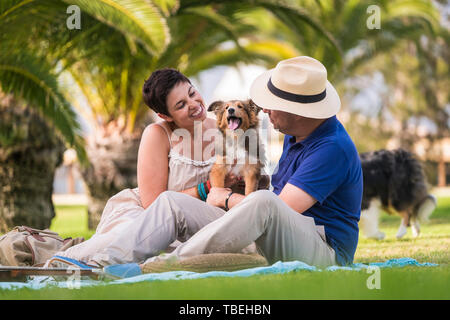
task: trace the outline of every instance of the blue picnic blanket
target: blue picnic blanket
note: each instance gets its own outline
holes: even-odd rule
[[[50,287],[68,288],[70,289],[84,287],[115,284],[134,283],[148,281],[180,280],[189,279],[197,279],[213,277],[249,277],[255,275],[282,274],[296,271],[325,272],[335,272],[341,270],[359,271],[370,267],[389,268],[399,268],[408,266],[423,267],[437,266],[437,264],[429,263],[420,263],[414,259],[410,258],[400,258],[386,261],[366,264],[358,263],[348,266],[331,266],[324,269],[320,269],[299,261],[295,261],[283,262],[279,261],[270,266],[253,268],[230,272],[218,271],[213,271],[204,273],[200,273],[185,271],[175,271],[160,273],[150,273],[122,279],[105,281],[88,279],[71,279],[63,281],[58,281],[51,277],[43,276],[35,277],[27,282],[0,282],[0,289],[8,289],[13,290],[22,288],[39,289]]]

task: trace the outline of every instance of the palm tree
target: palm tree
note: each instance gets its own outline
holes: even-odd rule
[[[407,40],[419,33],[431,33],[439,28],[439,13],[430,0],[413,0],[409,1],[399,0],[386,1],[382,0],[363,0],[357,1],[335,0],[295,0],[297,5],[314,17],[333,41],[328,41],[324,38],[318,38],[316,30],[310,25],[301,20],[296,20],[284,25],[280,23],[274,25],[271,31],[272,36],[284,37],[288,42],[293,44],[303,54],[311,56],[324,63],[327,69],[329,78],[334,83],[338,83],[352,75],[357,69],[378,55],[385,53],[401,44],[403,40]],[[368,27],[367,22],[371,14],[367,9],[373,5],[380,9],[380,29],[372,29]]]
[[[57,80],[57,75],[50,59],[45,56],[42,44],[27,43],[22,40],[34,36],[40,30],[45,30],[46,24],[45,20],[39,19],[36,24],[23,28],[17,28],[18,25],[26,25],[26,17],[18,14],[19,8],[28,6],[25,2],[7,0],[0,3],[0,179],[0,233],[15,225],[27,225],[43,228],[48,227],[55,214],[51,199],[53,188],[53,179],[55,170],[62,160],[62,155],[66,145],[73,147],[78,151],[80,161],[85,161],[83,142],[75,112],[70,108],[70,104],[63,94]]]
[[[119,9],[97,12],[91,2],[78,1],[86,12],[92,12],[93,18],[84,20],[88,28],[76,33],[68,31],[66,25],[66,5],[75,1],[42,0],[38,2],[19,0],[5,0],[0,3],[0,79],[1,91],[7,94],[13,94],[16,98],[2,94],[1,105],[0,158],[2,171],[0,177],[2,183],[0,193],[1,208],[0,215],[0,233],[14,225],[23,224],[41,228],[48,227],[54,214],[51,198],[55,168],[60,164],[65,145],[76,149],[81,164],[87,165],[84,142],[75,113],[59,81],[61,73],[68,67],[63,64],[63,59],[68,50],[73,50],[78,41],[86,40],[90,36],[105,30],[102,26],[107,26],[107,30],[118,30],[131,41],[141,42],[147,51],[158,54],[167,44],[169,39],[165,22],[156,8],[145,1],[135,1],[130,6],[129,1],[115,1]]]
[[[383,32],[374,33],[371,40],[366,40],[357,46],[360,52],[354,52],[346,57],[343,72],[337,75],[337,80],[364,75],[368,75],[378,72],[384,75],[384,81],[388,87],[388,91],[381,108],[375,118],[359,118],[356,111],[351,113],[351,120],[360,119],[360,121],[348,121],[350,131],[356,136],[360,136],[361,151],[371,150],[373,146],[385,147],[387,141],[395,135],[399,140],[401,146],[407,149],[412,149],[413,144],[417,141],[418,135],[407,128],[411,126],[412,120],[426,117],[429,122],[433,122],[437,129],[435,135],[428,139],[439,139],[448,133],[448,114],[445,110],[445,104],[448,99],[445,95],[448,76],[448,68],[442,67],[448,59],[448,30],[441,26],[438,9],[430,1],[394,1],[386,4],[385,17],[381,22]],[[399,121],[401,129],[394,133],[391,119],[387,124],[386,117]],[[341,83],[341,89],[345,90],[345,83]]]
[[[27,225],[42,229],[48,228],[52,219],[55,215],[54,208],[51,200],[53,191],[53,181],[55,170],[62,162],[62,156],[65,149],[64,143],[54,132],[55,127],[49,124],[32,108],[28,108],[25,103],[13,98],[12,95],[5,95],[0,92],[0,184],[2,188],[0,192],[0,233],[6,232],[13,225]]]

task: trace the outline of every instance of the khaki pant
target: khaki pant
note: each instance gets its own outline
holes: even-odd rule
[[[316,226],[313,219],[298,213],[289,207],[272,191],[260,190],[249,195],[243,201],[226,213],[221,209],[184,194],[171,191],[164,192],[144,211],[129,224],[117,238],[105,248],[92,256],[92,260],[102,265],[136,262],[148,260],[170,259],[174,257],[179,259],[205,253],[236,253],[255,242],[258,251],[271,263],[279,261],[299,260],[311,265],[326,266],[335,264],[335,251],[325,242],[324,226]],[[176,239],[184,242],[171,253],[157,256],[163,250]]]

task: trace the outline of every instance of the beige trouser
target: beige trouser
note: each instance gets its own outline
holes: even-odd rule
[[[311,265],[326,266],[335,264],[335,251],[326,243],[323,226],[316,226],[313,218],[298,213],[289,207],[271,191],[261,190],[249,195],[239,204],[226,213],[221,209],[207,204],[188,195],[171,191],[163,192],[147,210],[143,211],[110,245],[92,256],[92,260],[102,265],[136,262],[142,262],[146,260],[169,259],[173,257],[180,259],[204,253],[238,253],[254,241],[259,252],[271,263],[279,261],[299,260]],[[186,241],[170,253],[159,256],[157,255],[176,239]]]

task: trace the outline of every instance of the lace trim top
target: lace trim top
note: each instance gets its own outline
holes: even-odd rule
[[[215,162],[216,158],[215,156],[210,158],[210,159],[204,161],[194,160],[185,156],[182,155],[176,152],[171,149],[168,156],[172,159],[196,166],[208,166],[213,163]]]
[[[210,159],[203,161],[191,159],[178,153],[173,150],[169,131],[163,124],[155,123],[164,129],[168,137],[170,145],[170,151],[168,155],[169,161],[168,190],[175,191],[181,191],[195,186],[202,182],[204,182],[208,180],[211,168],[215,161],[216,157],[211,157]]]

